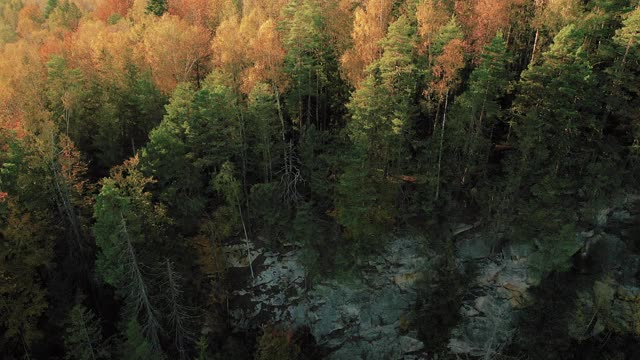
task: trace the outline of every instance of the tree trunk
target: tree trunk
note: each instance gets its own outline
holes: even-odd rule
[[[539,37],[539,29],[536,29],[536,32],[534,41],[532,54],[530,62],[531,66],[532,65],[534,64],[536,51],[538,41]]]
[[[439,198],[440,188],[440,184],[441,164],[443,148],[445,128],[446,124],[447,109],[448,105],[448,91],[445,98],[445,105],[443,114],[442,129],[441,127],[440,145],[438,159],[437,174],[437,178],[435,198],[436,202]]]
[[[126,223],[122,212],[120,212],[122,231],[126,245],[126,255],[128,258],[131,281],[130,300],[135,303],[136,314],[143,308],[145,315],[145,322],[141,324],[147,338],[150,342],[154,350],[159,351],[160,345],[158,332],[160,328],[159,322],[156,316],[156,311],[152,306],[146,285],[137,261],[137,258],[127,230]]]
[[[243,229],[247,251],[247,255],[250,269],[252,278],[255,279],[254,271],[252,265],[252,260],[249,245],[248,235],[244,219],[241,208],[239,199],[236,199],[238,209]]]

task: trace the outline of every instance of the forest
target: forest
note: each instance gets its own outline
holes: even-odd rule
[[[297,252],[304,274],[305,289],[360,281],[397,238],[416,239],[416,254],[427,260],[408,291],[416,296],[402,317],[392,319],[398,332],[424,345],[407,355],[379,355],[383,359],[640,359],[640,200],[618,211],[612,201],[640,196],[640,0],[0,0],[0,356],[4,359],[184,359],[213,360],[376,359],[344,355],[310,323],[246,317],[246,328],[231,320],[237,294],[255,291],[239,279],[257,284],[265,254]],[[524,265],[528,283],[514,316],[514,330],[503,336],[493,324],[490,342],[468,349],[451,339],[470,316],[467,305],[483,265],[461,260],[462,235],[492,239],[484,260]],[[231,259],[228,249],[237,244],[240,259]],[[526,249],[526,263],[509,250]],[[620,251],[609,253],[605,244],[615,244]],[[458,224],[471,224],[456,232]]]

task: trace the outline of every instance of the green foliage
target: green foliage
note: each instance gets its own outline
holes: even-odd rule
[[[146,12],[154,15],[159,16],[163,15],[168,9],[168,5],[167,0],[147,0]]]
[[[234,176],[234,172],[235,172],[233,164],[229,162],[225,162],[218,173],[213,180],[212,184],[215,191],[218,191],[223,197],[229,206],[240,205],[240,183]]]
[[[564,175],[575,174],[583,164],[587,163],[592,159],[595,142],[599,141],[602,132],[594,117],[600,103],[594,93],[596,83],[591,66],[581,45],[583,33],[571,25],[562,29],[554,39],[554,43],[543,56],[543,64],[532,67],[523,73],[520,83],[521,92],[514,104],[514,110],[519,117],[514,127],[519,139],[519,150],[522,154],[522,171],[526,168],[531,169],[538,174],[551,172]],[[560,130],[564,136],[557,135]]]
[[[347,133],[354,144],[367,154],[372,167],[379,167],[385,173],[398,171],[406,156],[406,142],[411,136],[411,121],[417,110],[415,101],[417,88],[416,70],[414,62],[415,29],[403,15],[389,27],[387,36],[382,42],[383,56],[367,70],[368,76],[359,89],[355,91],[348,105],[352,118],[347,125]]]
[[[35,184],[34,180],[41,179],[35,164],[30,162],[19,142],[8,136],[4,131],[0,131],[0,170],[0,275],[0,328],[4,329],[0,342],[0,353],[7,356],[13,353],[27,355],[33,343],[42,338],[39,323],[48,307],[47,292],[43,277],[53,265],[54,235],[48,209],[42,207],[47,205],[39,200],[32,191],[44,193],[43,184]]]
[[[70,360],[86,360],[109,359],[110,354],[103,341],[102,332],[99,320],[91,310],[80,304],[76,304],[70,312],[64,340],[66,352],[65,359]]]
[[[118,1],[105,25],[77,0],[26,1],[0,0],[0,357],[62,358],[63,341],[68,359],[130,358],[149,359],[167,357],[246,358],[256,343],[230,336],[227,313],[238,283],[224,261],[226,242],[240,233],[260,239],[265,251],[279,252],[291,244],[297,245],[307,274],[315,281],[327,276],[360,275],[357,267],[382,249],[391,233],[425,232],[437,241],[425,242],[431,262],[418,283],[415,318],[400,321],[403,333],[413,326],[429,348],[442,353],[458,318],[466,284],[456,259],[454,239],[438,233],[450,223],[481,224],[477,227],[499,238],[492,251],[500,252],[503,241],[532,250],[527,259],[535,303],[522,312],[514,346],[503,355],[566,359],[621,355],[623,350],[576,352],[575,339],[588,349],[634,346],[620,333],[603,340],[594,333],[618,328],[606,322],[624,287],[570,271],[580,248],[589,250],[579,233],[586,229],[613,230],[599,221],[614,192],[636,189],[640,178],[640,119],[637,112],[640,93],[640,12],[638,0],[511,1],[495,8],[487,1],[420,0],[402,1],[187,1],[169,12],[168,0],[147,0],[145,17],[138,4],[122,19],[132,1]],[[231,53],[218,53],[212,66],[209,52],[178,44],[174,55],[149,46],[157,21],[190,27],[204,42],[216,33],[215,24],[237,24],[239,43]],[[258,359],[285,359],[303,357],[293,335],[268,328],[258,340]],[[195,81],[159,91],[154,82],[168,75],[150,63],[197,75]],[[628,252],[638,252],[633,225],[619,231]],[[349,90],[342,77],[358,69],[366,62],[365,78]],[[88,308],[65,301],[75,287],[90,295]],[[627,326],[640,318],[634,294],[626,310]],[[105,323],[104,336],[118,343],[117,350],[106,348],[100,324]],[[191,340],[192,324],[203,330],[200,343]],[[94,202],[93,239],[87,231]],[[218,62],[226,65],[201,79]],[[192,316],[191,309],[202,309],[202,316]],[[631,261],[621,272],[627,280]],[[447,14],[434,22],[429,14]],[[98,41],[86,33],[96,29]],[[574,282],[589,277],[587,285]]]
[[[492,138],[495,129],[504,118],[503,111],[500,103],[507,90],[510,75],[507,69],[509,58],[506,48],[506,44],[501,33],[498,33],[491,43],[485,47],[480,63],[470,75],[467,90],[456,98],[450,114],[447,131],[445,135],[445,160],[447,171],[444,177],[450,185],[458,184],[462,187],[472,187],[482,180],[486,179],[491,152]]]
[[[0,270],[3,280],[0,284],[0,324],[4,331],[1,342],[3,348],[11,349],[15,348],[18,353],[22,353],[22,349],[30,347],[33,342],[41,337],[38,324],[48,305],[41,272],[50,267],[53,254],[53,237],[46,230],[51,226],[39,216],[21,209],[14,204],[9,204],[7,214],[1,217],[0,236]]]
[[[335,241],[336,234],[333,233],[330,222],[315,212],[313,204],[307,202],[298,205],[294,219],[291,223],[289,232],[292,240],[301,245],[303,251],[301,260],[310,276],[320,278],[332,272],[335,268],[335,260],[338,252],[346,250],[337,248],[340,244]]]
[[[77,28],[79,21],[82,16],[82,14],[80,10],[75,3],[69,1],[69,0],[65,0],[58,4],[53,11],[48,14],[48,23],[71,30]]]
[[[252,161],[250,168],[255,168],[259,171],[263,182],[271,182],[274,178],[274,173],[279,165],[278,161],[282,153],[281,125],[278,116],[275,96],[267,84],[258,84],[252,90],[249,96],[247,114],[248,119],[247,130],[249,134],[249,139],[254,145],[250,150],[252,153],[248,156]]]
[[[249,199],[251,206],[249,213],[250,219],[250,223],[262,231],[266,238],[271,239],[281,239],[284,233],[289,233],[289,220],[291,210],[283,204],[280,184],[275,182],[269,183],[261,183],[253,185],[250,190]]]
[[[572,183],[548,175],[539,183],[534,185],[531,190],[533,196],[527,203],[520,206],[520,213],[513,226],[513,236],[516,241],[535,245],[535,251],[531,257],[530,264],[533,278],[539,282],[542,278],[555,271],[568,271],[572,265],[571,258],[581,247],[576,234],[576,216],[572,209],[576,206],[566,194]]]
[[[337,112],[343,92],[344,84],[340,76],[335,48],[331,45],[326,16],[322,12],[321,3],[315,0],[297,0],[289,3],[283,11],[285,18],[283,25],[285,32],[283,39],[283,44],[286,51],[284,69],[290,79],[291,88],[288,93],[287,103],[290,117],[297,122],[298,130],[303,133],[305,126],[313,124],[318,128],[324,129],[331,124],[332,120],[329,116],[333,113]]]
[[[153,350],[152,346],[147,339],[143,336],[141,325],[134,318],[127,323],[125,337],[125,341],[122,350],[122,359],[129,360],[135,360],[164,359],[163,355]]]
[[[114,169],[111,178],[103,180],[102,187],[96,201],[94,216],[96,221],[93,228],[96,244],[100,250],[96,262],[97,271],[105,282],[115,287],[117,291],[124,295],[128,293],[128,285],[131,281],[129,274],[130,270],[128,261],[123,261],[123,255],[126,259],[129,242],[153,254],[153,250],[158,251],[158,246],[162,244],[167,220],[164,216],[163,209],[152,203],[151,194],[144,189],[153,181],[143,176],[137,168],[138,159],[134,158],[123,165]],[[155,250],[148,246],[156,246]]]
[[[149,142],[142,152],[141,159],[143,171],[158,180],[157,187],[159,199],[168,207],[170,214],[176,218],[179,224],[185,227],[192,227],[202,214],[206,204],[207,186],[212,176],[223,163],[237,158],[243,142],[241,129],[237,121],[236,114],[227,105],[234,102],[233,95],[228,88],[220,85],[210,84],[197,92],[187,85],[179,86],[173,94],[170,104],[166,107],[167,113],[160,125],[151,132]]]
[[[347,247],[352,249],[352,256],[368,254],[373,250],[378,248],[384,236],[391,230],[394,223],[396,214],[395,201],[396,188],[380,174],[381,170],[368,168],[363,160],[354,160],[346,166],[344,173],[340,176],[336,191],[336,221],[346,229],[346,239],[351,242]]]
[[[58,5],[58,0],[47,0],[47,3],[45,7],[44,12],[45,17],[48,17],[51,13]]]

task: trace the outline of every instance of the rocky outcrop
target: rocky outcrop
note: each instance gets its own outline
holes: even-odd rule
[[[329,350],[329,359],[419,359],[429,346],[419,341],[409,325],[416,298],[416,282],[430,261],[418,249],[424,241],[405,238],[391,241],[378,257],[374,257],[354,276],[344,279],[325,280],[310,286],[304,268],[300,262],[301,250],[292,245],[282,252],[268,251],[263,241],[228,245],[225,249],[228,264],[235,288],[230,297],[229,310],[233,326],[240,331],[253,330],[268,324],[292,328],[307,326],[319,345]],[[529,290],[539,282],[531,276],[529,263],[535,250],[532,245],[503,243],[498,249],[499,234],[485,234],[471,230],[478,226],[461,224],[453,227],[450,233],[456,237],[457,255],[464,268],[473,269],[474,277],[467,286],[460,312],[462,321],[452,330],[448,347],[451,352],[462,356],[483,357],[498,353],[509,344],[515,333],[521,311],[534,301]],[[626,248],[624,238],[637,213],[631,210],[638,201],[638,197],[626,196],[614,200],[615,204],[596,213],[593,220],[576,235],[577,248],[576,259],[586,259],[590,267],[614,276],[607,312],[598,308],[598,301],[593,294],[583,299],[586,322],[576,333],[582,336],[585,327],[593,335],[606,328],[623,332],[640,331],[640,291],[636,285],[640,259]],[[255,272],[251,278],[250,261]]]
[[[460,311],[462,320],[452,331],[449,348],[455,354],[483,357],[497,353],[509,343],[517,328],[520,311],[533,301],[529,290],[538,283],[529,270],[529,262],[535,250],[531,245],[506,243],[502,249],[495,249],[497,237],[476,234],[457,241],[458,257],[470,267],[476,269],[477,274],[469,285]],[[585,329],[589,329],[587,336],[596,335],[606,328],[613,331],[632,334],[635,326],[636,334],[640,334],[640,292],[637,287],[637,277],[640,267],[640,257],[627,249],[622,237],[629,236],[628,230],[638,215],[634,209],[640,200],[638,196],[626,194],[612,199],[611,205],[598,211],[592,221],[585,221],[588,227],[577,234],[577,266],[585,266],[584,270],[574,267],[574,271],[591,273],[594,279],[603,274],[611,274],[615,279],[611,279],[610,299],[598,301],[597,290],[581,298],[580,318],[566,326],[577,328],[572,331],[577,339],[585,339]],[[607,303],[606,309],[598,307],[597,303]]]
[[[526,247],[509,246],[500,256],[480,256],[485,253],[469,252],[469,243],[486,242],[486,239],[473,238],[464,240],[458,243],[459,255],[477,269],[477,274],[468,286],[466,295],[460,310],[462,321],[453,329],[448,347],[452,353],[476,356],[490,356],[499,352],[504,346],[508,345],[515,331],[518,310],[527,305],[530,301],[528,290],[533,283],[528,274],[528,256],[530,249]],[[474,246],[473,248],[483,250],[486,246]]]
[[[234,327],[240,330],[251,330],[266,324],[279,325],[290,328],[308,325],[318,344],[329,350],[329,359],[413,359],[423,350],[424,344],[416,339],[416,334],[407,330],[406,323],[416,299],[414,285],[426,260],[418,255],[418,241],[407,239],[398,239],[391,242],[380,256],[373,258],[359,274],[348,279],[322,281],[311,288],[306,282],[305,271],[299,260],[300,252],[295,246],[285,252],[264,251],[260,243],[249,244],[255,278],[251,278],[248,267],[247,244],[241,243],[226,248],[228,262],[236,274],[235,288],[230,299],[229,310]]]

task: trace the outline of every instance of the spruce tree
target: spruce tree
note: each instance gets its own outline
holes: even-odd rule
[[[70,360],[87,360],[110,359],[110,354],[102,336],[102,332],[99,320],[92,311],[80,304],[76,304],[69,313],[69,323],[67,326],[64,341],[66,352],[65,359]]]

